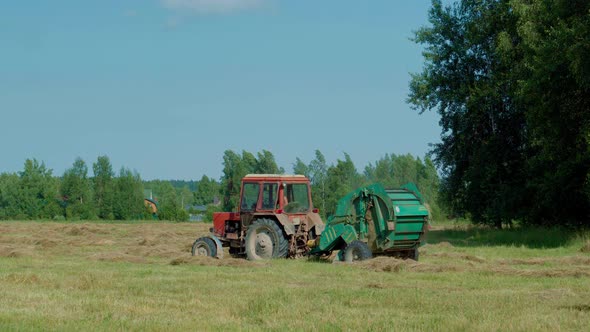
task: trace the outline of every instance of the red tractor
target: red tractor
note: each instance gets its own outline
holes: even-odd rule
[[[238,212],[223,212],[215,213],[213,217],[213,227],[210,235],[199,238],[194,243],[192,249],[192,255],[203,255],[222,258],[223,253],[223,247],[229,247],[229,253],[235,256],[245,256],[251,260],[303,256],[309,252],[308,241],[313,240],[324,230],[324,224],[312,203],[310,181],[303,175],[294,175],[251,174],[245,176],[242,180],[239,207]]]

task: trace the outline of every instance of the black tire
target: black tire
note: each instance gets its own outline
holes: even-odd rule
[[[419,259],[419,251],[417,247],[409,252],[408,258],[412,259],[416,261],[420,260]]]
[[[355,240],[347,245],[343,250],[342,258],[345,262],[350,263],[355,261],[359,261],[366,260],[372,258],[372,253],[367,244],[361,241]]]
[[[214,241],[210,238],[206,237],[201,237],[195,241],[192,247],[192,256],[202,256],[217,257],[217,248]]]
[[[287,256],[289,247],[289,243],[282,230],[276,221],[268,219],[258,219],[249,227],[245,238],[245,249],[248,260],[259,260],[275,258],[283,258]]]

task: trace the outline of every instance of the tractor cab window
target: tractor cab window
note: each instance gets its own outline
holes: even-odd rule
[[[286,183],[284,191],[284,209],[286,213],[292,213],[305,212],[309,211],[310,205],[309,199],[308,188],[307,184],[292,184]]]
[[[263,185],[262,200],[262,209],[265,210],[271,210],[275,209],[277,203],[278,191],[278,184],[276,183],[264,183]]]
[[[246,212],[255,210],[258,200],[260,187],[258,183],[244,183],[242,192],[241,205],[241,210]]]

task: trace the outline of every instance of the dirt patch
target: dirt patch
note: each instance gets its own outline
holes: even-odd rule
[[[186,265],[213,266],[218,266],[241,267],[264,267],[269,266],[269,262],[259,262],[249,261],[245,259],[233,258],[229,258],[219,259],[210,257],[202,256],[180,256],[170,261],[169,265]]]
[[[434,244],[429,244],[429,245],[441,248],[451,248],[455,247],[449,242],[445,241]]]

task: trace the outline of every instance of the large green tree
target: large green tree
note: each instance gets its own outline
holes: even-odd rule
[[[182,199],[170,182],[164,181],[161,186],[159,190],[158,203],[158,215],[159,219],[163,220],[180,221],[186,221],[188,218],[188,213],[184,209]],[[192,194],[189,196],[192,197]]]
[[[88,169],[85,162],[81,158],[77,158],[74,163],[73,166],[65,171],[63,177],[61,184],[61,194],[67,205],[66,210],[66,218],[71,219],[91,219],[95,218],[94,204],[92,198],[91,182],[88,178]]]
[[[216,198],[219,194],[220,186],[218,182],[210,178],[205,175],[203,175],[201,179],[197,183],[197,189],[194,195],[194,199],[196,204],[201,205],[205,205],[212,204]]]
[[[95,206],[97,210],[98,217],[102,219],[114,219],[113,209],[114,197],[114,173],[108,156],[99,156],[93,166],[93,170],[94,176],[92,180],[93,182],[94,196]]]
[[[26,159],[23,171],[19,173],[19,178],[18,189],[16,192],[17,198],[15,211],[20,212],[16,217],[23,217],[31,219],[48,218],[52,218],[57,215],[61,214],[57,198],[59,197],[58,186],[58,180],[52,176],[52,170],[47,168],[43,162],[39,163],[36,159]]]
[[[476,222],[487,223],[500,227],[521,216],[526,182],[526,159],[525,120],[524,111],[515,100],[517,78],[512,71],[520,56],[519,48],[512,48],[510,53],[504,52],[499,43],[517,44],[516,19],[508,0],[466,0],[444,7],[440,0],[434,0],[429,15],[430,26],[422,28],[416,32],[415,41],[424,45],[425,66],[422,73],[412,75],[409,100],[419,112],[433,110],[438,112],[442,128],[441,143],[435,145],[433,151],[435,158],[443,173],[441,188],[442,198],[454,213],[467,214]]]
[[[143,184],[139,174],[124,167],[122,167],[117,178],[115,180],[115,188],[113,212],[115,219],[120,220],[134,220],[143,218],[146,211],[143,194]]]
[[[275,160],[274,156],[270,151],[266,150],[261,150],[263,151],[257,153],[257,158],[255,164],[254,172],[258,174],[284,174],[284,169],[278,166]]]
[[[512,9],[518,17],[518,35],[523,56],[522,65],[517,67],[519,75],[519,99],[526,108],[527,132],[531,155],[528,161],[528,172],[530,179],[528,186],[528,205],[531,209],[526,221],[543,224],[564,223],[577,226],[590,224],[590,39],[590,0],[535,0],[512,0]]]
[[[25,217],[24,212],[20,210],[19,205],[18,199],[19,195],[19,183],[20,179],[18,175],[14,173],[2,173],[0,176],[0,219],[12,219],[17,218],[17,216],[21,215],[21,218]]]
[[[454,212],[468,215],[475,221],[501,226],[514,220],[537,224],[582,226],[588,224],[590,219],[590,64],[590,2],[578,0],[464,0],[444,8],[440,1],[433,1],[429,19],[430,25],[416,32],[416,41],[425,45],[425,66],[423,72],[412,77],[409,100],[420,111],[435,110],[441,115],[442,141],[433,150],[435,160],[444,172],[441,186],[442,198]]]
[[[298,157],[293,165],[293,170],[295,174],[305,175],[309,179],[310,179],[312,191],[312,199],[314,206],[320,209],[320,213],[325,216],[326,210],[325,212],[326,206],[325,202],[326,200],[326,184],[328,168],[324,155],[322,154],[320,150],[315,150],[315,158],[307,165]]]
[[[351,191],[366,184],[366,179],[359,174],[350,156],[346,153],[344,153],[344,160],[338,159],[335,165],[330,166],[327,170],[325,184],[325,205],[326,215],[328,216],[334,213],[337,204],[339,200]]]

